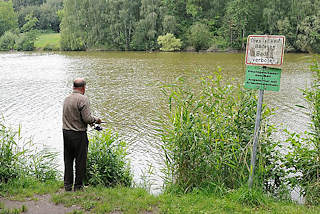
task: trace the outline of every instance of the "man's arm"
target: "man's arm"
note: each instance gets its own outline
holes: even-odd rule
[[[88,98],[85,97],[81,106],[82,106],[80,110],[81,114],[81,116],[83,120],[86,124],[92,124],[94,123],[99,124],[101,123],[101,119],[94,117],[91,115],[90,104]]]

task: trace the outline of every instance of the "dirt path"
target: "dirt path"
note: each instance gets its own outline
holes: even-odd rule
[[[27,209],[27,212],[22,213],[25,214],[59,214],[72,213],[74,209],[75,210],[80,210],[80,207],[74,206],[68,208],[60,204],[59,205],[55,205],[51,200],[50,201],[51,197],[50,195],[40,195],[42,196],[37,196],[38,200],[37,201],[33,200],[21,201],[16,201],[5,199],[7,198],[0,197],[0,202],[4,204],[5,209],[21,208],[23,204],[24,205],[25,205]]]

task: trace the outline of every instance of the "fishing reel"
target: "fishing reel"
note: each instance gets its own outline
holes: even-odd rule
[[[94,129],[98,131],[102,131],[104,129],[98,124],[94,124]]]

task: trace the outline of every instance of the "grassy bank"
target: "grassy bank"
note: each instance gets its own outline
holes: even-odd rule
[[[241,190],[229,193],[222,197],[215,195],[202,192],[195,192],[181,195],[177,194],[167,193],[156,196],[148,194],[144,189],[139,188],[117,187],[113,188],[97,187],[87,187],[84,191],[76,192],[65,192],[61,190],[63,186],[63,182],[49,182],[43,183],[29,180],[9,183],[1,187],[0,195],[8,199],[17,200],[36,200],[37,196],[43,194],[50,194],[52,202],[56,204],[62,204],[67,207],[78,206],[83,209],[71,212],[74,213],[166,213],[291,213],[320,213],[320,207],[298,205],[291,202],[277,202],[267,196],[258,194],[253,194],[260,202],[259,206],[253,203],[247,203],[251,200],[243,200],[243,197],[249,197],[245,191]],[[10,210],[5,208],[5,204],[0,207],[0,213],[6,209],[10,214]],[[23,208],[32,212],[31,208],[27,206]],[[18,213],[23,213],[21,208]]]
[[[44,34],[40,34],[37,39],[35,43],[35,48],[38,50],[56,50],[54,51],[60,50],[60,33],[46,33]]]

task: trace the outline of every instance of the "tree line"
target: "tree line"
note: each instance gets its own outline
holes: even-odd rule
[[[25,17],[30,14],[38,19],[36,29],[50,29],[57,32],[61,31],[61,46],[63,50],[79,50],[94,49],[117,50],[166,50],[197,50],[235,49],[240,50],[245,48],[247,36],[253,34],[286,35],[286,51],[320,52],[320,0],[200,0],[93,0],[12,0],[12,6],[20,28],[26,23]],[[174,48],[170,47],[172,43],[176,44]],[[0,0],[0,5],[7,1]],[[161,35],[162,42],[157,41]],[[0,28],[0,37],[3,30]],[[164,40],[164,36],[169,37]]]
[[[37,38],[40,32],[60,32],[60,24],[59,11],[63,10],[63,0],[0,0],[0,50],[22,50],[29,51],[34,50],[34,43]]]

